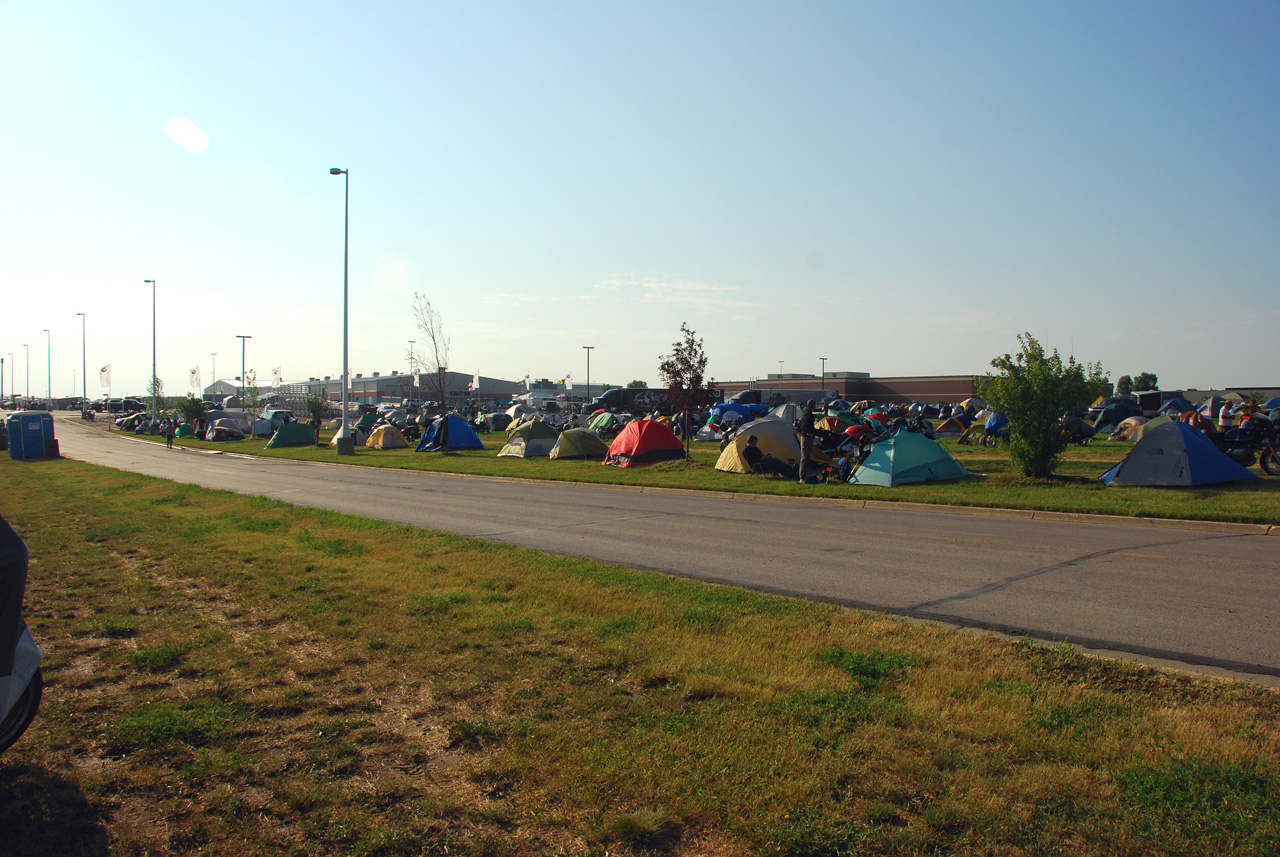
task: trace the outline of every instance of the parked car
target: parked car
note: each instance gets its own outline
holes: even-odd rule
[[[281,424],[293,422],[295,418],[291,410],[272,408],[263,411],[260,418],[271,422],[273,429],[278,428]]]

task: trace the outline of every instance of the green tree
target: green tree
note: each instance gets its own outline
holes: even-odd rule
[[[674,343],[672,354],[660,357],[659,375],[673,404],[683,417],[682,422],[686,462],[689,457],[691,411],[715,402],[717,395],[713,379],[705,377],[707,358],[703,349],[703,342],[687,327],[687,323],[681,323],[681,341]]]
[[[1158,378],[1156,374],[1147,372],[1141,372],[1133,380],[1133,389],[1136,391],[1154,391],[1159,389],[1158,384]]]
[[[1132,377],[1128,375],[1123,375],[1118,378],[1116,384],[1115,391],[1118,396],[1127,397],[1133,392],[1134,384]]]
[[[1055,472],[1064,444],[1060,421],[1064,411],[1079,409],[1095,399],[1108,377],[1099,364],[1078,364],[1072,355],[1064,362],[1055,348],[1050,356],[1029,332],[1018,336],[1020,350],[1017,355],[1006,354],[991,361],[997,372],[976,380],[977,394],[993,410],[1004,413],[1010,419],[1010,456],[1026,477],[1045,478]]]
[[[640,380],[633,380],[627,383],[627,388],[647,388],[647,382]]]
[[[174,410],[182,419],[194,426],[205,415],[206,411],[203,401],[195,398],[191,393],[184,398],[177,399],[174,404]]]

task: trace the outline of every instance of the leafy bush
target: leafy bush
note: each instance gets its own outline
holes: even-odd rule
[[[1057,467],[1061,452],[1066,445],[1062,434],[1061,417],[1065,411],[1081,409],[1096,398],[1108,378],[1099,364],[1080,364],[1071,356],[1064,362],[1055,348],[1050,356],[1029,332],[1017,336],[1021,347],[1017,356],[1006,354],[992,360],[992,365],[1000,373],[976,379],[976,392],[993,411],[1004,413],[1010,422],[1010,457],[1026,477],[1041,478],[1049,477]]]

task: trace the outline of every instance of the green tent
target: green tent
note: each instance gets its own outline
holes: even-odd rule
[[[305,423],[294,422],[282,424],[271,437],[270,441],[266,444],[266,448],[275,448],[291,446],[310,445],[316,445],[316,435],[312,425]]]
[[[355,425],[357,427],[367,431],[372,429],[374,425],[378,422],[379,418],[378,414],[374,413],[367,413],[362,415]]]
[[[541,420],[530,420],[508,430],[508,440],[497,456],[516,457],[547,457],[556,444],[560,433],[547,423]]]
[[[959,462],[937,443],[915,432],[900,431],[892,437],[876,443],[868,456],[849,479],[850,484],[892,487],[902,484],[959,479],[971,475]]]
[[[620,425],[620,419],[614,414],[609,412],[596,415],[590,422],[589,427],[593,432],[598,432],[615,428]]]
[[[566,429],[560,435],[555,445],[548,455],[550,459],[585,459],[602,460],[608,452],[608,445],[595,433],[586,429]]]
[[[194,436],[194,430],[189,423],[183,423],[175,430],[175,437],[180,438],[185,438]]]

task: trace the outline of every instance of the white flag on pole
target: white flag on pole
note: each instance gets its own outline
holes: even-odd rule
[[[478,391],[480,384],[480,378],[478,371],[474,374],[473,378],[469,384],[469,390],[474,391]]]
[[[189,386],[193,389],[199,391],[201,388],[201,379],[200,368],[198,365],[191,368],[189,372]]]
[[[273,385],[278,387],[282,385],[282,369],[278,366],[272,370]]]
[[[100,385],[105,388],[110,387],[111,385],[111,365],[107,364],[100,369]]]
[[[525,387],[527,391],[531,390],[531,374],[527,374],[523,382]]]
[[[573,389],[573,385],[572,372],[566,374],[564,380],[564,384],[566,391],[570,391]]]

